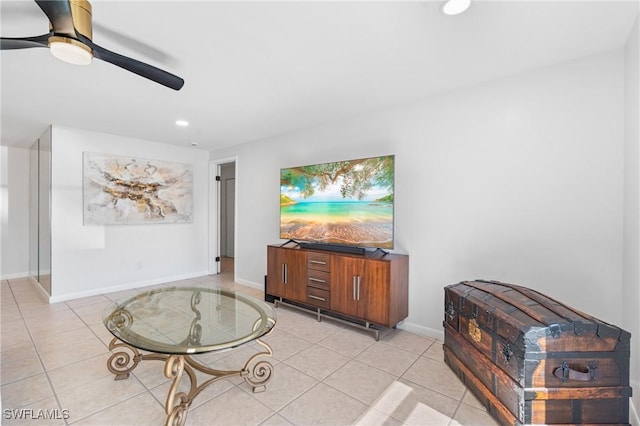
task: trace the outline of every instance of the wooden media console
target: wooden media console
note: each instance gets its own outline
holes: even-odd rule
[[[408,316],[408,255],[390,254],[380,251],[359,254],[325,251],[306,248],[268,245],[268,265],[265,294],[266,298],[274,300],[276,306],[280,303],[314,312],[319,321],[323,317],[328,317],[374,332],[377,341],[380,333],[375,326],[394,327]]]

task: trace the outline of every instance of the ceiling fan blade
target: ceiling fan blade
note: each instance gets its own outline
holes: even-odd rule
[[[70,3],[68,0],[35,0],[35,1],[48,18],[51,23],[54,33],[63,34],[70,36],[75,36],[76,32],[74,26]]]
[[[161,50],[151,45],[102,25],[97,22],[93,22],[94,36],[93,40],[96,36],[96,32],[101,38],[101,40],[108,39],[112,42],[118,45],[127,47],[130,51],[149,59],[156,63],[166,65],[175,62],[175,58],[173,58],[169,55]]]
[[[29,37],[11,38],[6,38],[4,37],[0,38],[0,50],[4,50],[21,49],[39,47],[48,47],[48,40],[52,33],[48,33],[38,36]]]
[[[78,40],[90,47],[93,51],[93,56],[98,59],[108,62],[165,86],[175,90],[179,90],[183,87],[184,83],[183,79],[175,75],[150,65],[108,50],[97,45],[87,38],[78,33]]]

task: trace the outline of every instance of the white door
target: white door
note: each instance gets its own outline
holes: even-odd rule
[[[234,247],[235,237],[234,233],[235,225],[235,178],[229,178],[225,180],[225,199],[226,203],[225,210],[225,219],[224,223],[225,229],[225,246],[226,252],[223,254],[227,257],[232,258],[234,257]]]

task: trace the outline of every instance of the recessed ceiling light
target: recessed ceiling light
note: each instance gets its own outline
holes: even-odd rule
[[[184,120],[176,120],[175,123],[178,126],[185,127],[189,125],[188,121]]]
[[[466,11],[470,6],[472,0],[448,0],[442,7],[442,11],[447,15],[451,15],[451,16],[460,14]]]

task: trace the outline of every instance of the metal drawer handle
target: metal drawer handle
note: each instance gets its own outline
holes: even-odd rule
[[[313,260],[308,261],[313,264],[327,265],[326,264],[328,263],[325,261],[321,261]]]
[[[309,280],[314,282],[325,283],[328,281],[312,277],[309,277]]]
[[[325,302],[326,300],[326,298],[321,297],[309,294],[308,295],[309,298]]]
[[[352,300],[357,300],[356,297],[356,275],[352,276]]]

